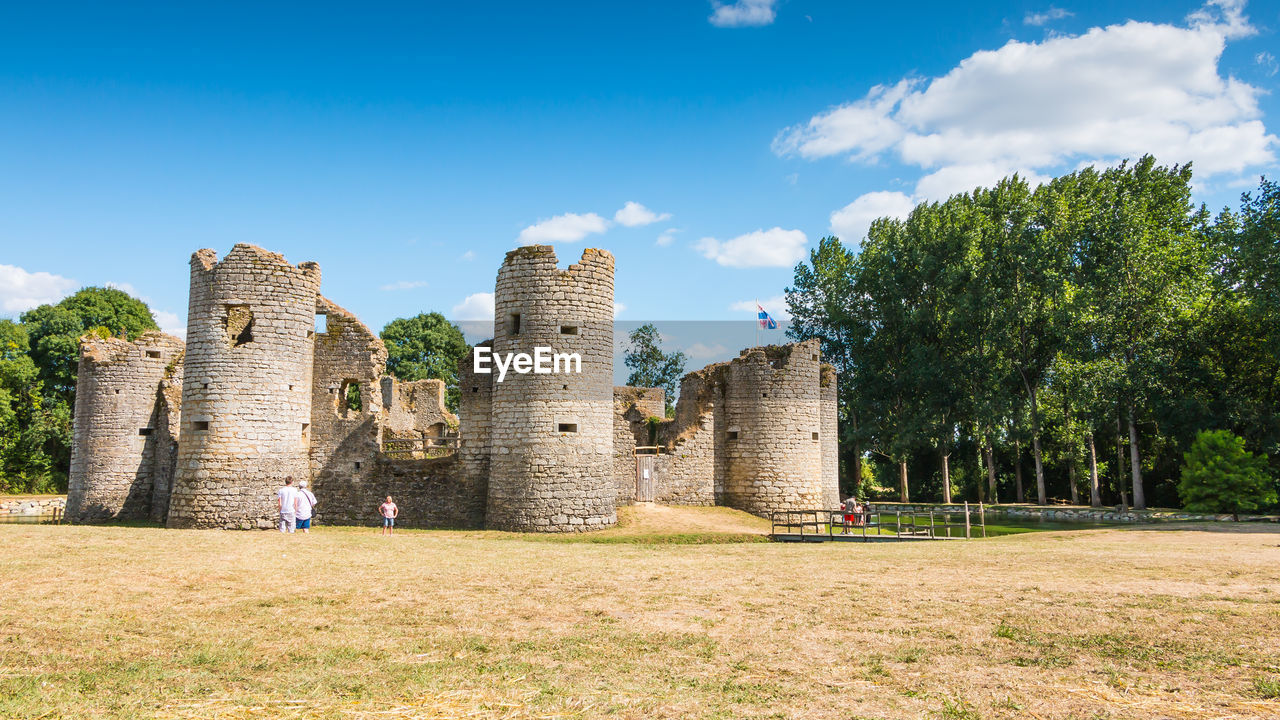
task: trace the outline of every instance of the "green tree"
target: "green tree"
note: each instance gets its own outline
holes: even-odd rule
[[[389,374],[405,382],[436,378],[446,383],[446,406],[456,413],[460,398],[458,385],[457,364],[470,350],[460,329],[437,312],[419,314],[410,318],[397,318],[386,325],[380,334],[388,352],[387,369]]]
[[[80,337],[91,331],[107,337],[123,336],[132,341],[146,331],[159,329],[146,304],[116,288],[87,287],[53,305],[43,305],[22,314],[21,320],[29,336],[30,354],[38,369],[46,397],[55,397],[73,407]]]
[[[1224,429],[1200,432],[1184,456],[1184,465],[1178,489],[1186,509],[1193,512],[1210,512],[1238,514],[1272,506],[1278,499],[1274,480],[1268,475],[1266,458],[1256,456],[1246,451],[1243,439]]]
[[[633,387],[653,387],[662,388],[665,392],[667,414],[673,411],[678,381],[684,373],[686,357],[680,350],[669,353],[663,352],[660,334],[656,326],[650,323],[641,326],[628,335],[629,344],[624,355],[624,363],[631,371],[626,384]]]

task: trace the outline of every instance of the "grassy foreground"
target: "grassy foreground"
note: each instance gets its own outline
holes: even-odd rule
[[[384,539],[371,529],[321,528],[309,536],[117,527],[0,526],[0,717],[375,718],[1276,718],[1280,711],[1280,533],[1265,527],[1178,529],[1159,527],[1026,534],[971,542],[799,545],[714,542],[753,537],[768,525],[738,514],[713,510],[627,515],[628,525],[599,536],[557,540],[484,532],[406,532]]]

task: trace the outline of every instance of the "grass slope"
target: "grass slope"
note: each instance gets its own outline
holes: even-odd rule
[[[758,519],[695,509],[703,528],[663,513],[631,514],[609,543],[476,532],[406,532],[382,539],[375,530],[323,528],[309,535],[113,527],[0,526],[0,717],[321,718],[1046,718],[1280,717],[1280,534],[1266,528],[1141,528],[1032,534],[969,542],[810,545],[652,542],[644,538],[759,534]]]

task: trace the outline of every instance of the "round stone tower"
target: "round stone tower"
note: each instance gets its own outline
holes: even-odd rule
[[[321,273],[317,263],[291,264],[282,256],[248,244],[237,244],[220,263],[212,249],[193,253],[183,389],[180,444],[168,518],[168,527],[271,528],[278,516],[274,489],[289,475],[300,481],[309,477],[309,445],[315,317]]]
[[[561,271],[552,246],[527,246],[508,253],[496,281],[493,354],[504,361],[508,353],[529,354],[536,365],[526,373],[517,372],[521,359],[518,355],[500,382],[496,369],[492,375],[489,479],[486,525],[497,529],[556,532],[596,529],[616,524],[612,464],[614,256],[604,250],[585,249],[579,262]],[[536,363],[539,355],[547,357],[544,373]]]
[[[182,373],[183,342],[177,338],[155,331],[146,333],[133,343],[122,339],[87,336],[81,340],[66,516],[72,522],[93,522],[109,520],[145,519],[149,516],[157,489],[167,496],[168,489],[166,461],[171,464],[173,439],[168,432],[161,386],[170,375]]]
[[[819,342],[811,340],[789,345],[760,347],[747,349],[727,366],[723,428],[724,504],[765,517],[773,510],[816,510],[828,507],[822,458],[821,368]]]

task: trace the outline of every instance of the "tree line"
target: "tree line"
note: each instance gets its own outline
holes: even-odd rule
[[[1178,487],[1184,456],[1202,431],[1229,430],[1262,456],[1272,479],[1280,464],[1280,187],[1264,179],[1256,192],[1243,194],[1239,208],[1212,213],[1191,201],[1192,165],[1162,166],[1149,156],[1106,169],[1085,168],[1034,188],[1017,174],[989,187],[918,206],[904,219],[882,218],[873,222],[859,250],[827,236],[797,268],[787,294],[793,339],[820,338],[825,356],[840,370],[842,472],[848,491],[920,499],[1048,502],[1050,497],[1094,504],[1180,506]]]

